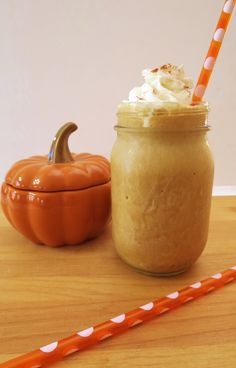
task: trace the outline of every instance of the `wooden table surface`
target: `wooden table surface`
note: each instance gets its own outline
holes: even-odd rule
[[[72,246],[54,249],[32,244],[10,227],[1,213],[0,218],[0,363],[21,354],[30,351],[126,311],[172,292],[194,282],[221,271],[236,264],[236,197],[214,197],[213,201],[209,239],[206,249],[197,263],[187,273],[171,278],[154,278],[137,273],[124,264],[117,256],[112,243],[110,227],[97,239],[78,246]],[[102,342],[91,349],[76,354],[52,366],[60,368],[92,367],[166,367],[170,368],[183,367],[231,368],[236,366],[236,283],[232,283],[204,297],[111,339]]]

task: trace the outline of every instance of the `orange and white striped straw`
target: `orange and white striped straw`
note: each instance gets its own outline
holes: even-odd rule
[[[209,48],[207,55],[202,68],[201,72],[192,97],[192,102],[199,102],[201,101],[206,89],[214,67],[215,63],[223,41],[224,36],[228,26],[235,4],[235,0],[226,0],[225,2],[218,22]]]
[[[56,341],[30,353],[26,354],[4,363],[0,364],[0,368],[37,368],[46,367],[51,363],[58,361],[71,354],[78,351],[83,350],[94,345],[103,340],[123,332],[156,316],[160,316],[164,313],[169,311],[197,298],[229,283],[236,280],[236,265],[231,268],[216,274],[205,280],[193,283],[189,286],[174,292],[164,297],[148,303],[137,308],[129,312],[121,314],[102,323],[78,332],[69,337]]]

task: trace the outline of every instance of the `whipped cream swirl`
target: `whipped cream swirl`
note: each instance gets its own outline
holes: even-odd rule
[[[171,64],[166,64],[159,68],[151,69],[146,69],[142,72],[145,82],[142,86],[133,88],[129,93],[128,102],[152,102],[159,105],[166,102],[172,102],[180,104],[191,104],[191,89],[193,86],[193,80],[185,76],[183,65],[175,66]]]

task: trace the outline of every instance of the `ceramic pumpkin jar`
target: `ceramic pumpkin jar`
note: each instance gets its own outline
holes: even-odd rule
[[[10,223],[21,233],[33,242],[54,247],[66,244],[77,244],[100,234],[110,219],[111,206],[110,191],[110,165],[108,160],[102,156],[85,153],[77,154],[71,154],[68,145],[68,139],[70,134],[78,128],[75,123],[67,123],[59,130],[54,139],[48,156],[35,156],[16,162],[9,170],[1,189],[1,201],[3,210]]]

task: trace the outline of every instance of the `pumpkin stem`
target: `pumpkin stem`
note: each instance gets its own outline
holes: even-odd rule
[[[61,127],[56,134],[52,142],[48,156],[48,162],[51,163],[61,163],[73,161],[73,160],[68,144],[68,139],[71,133],[75,131],[78,128],[76,124],[71,122],[68,122]]]

